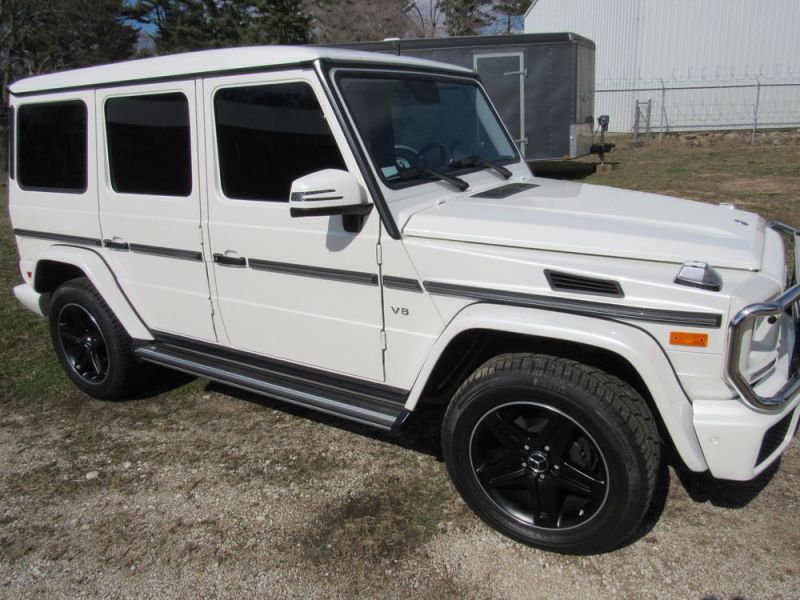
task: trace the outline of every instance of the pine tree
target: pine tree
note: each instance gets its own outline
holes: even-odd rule
[[[531,3],[531,0],[505,0],[494,4],[494,11],[498,17],[499,25],[502,27],[503,33],[510,34],[514,30],[515,20],[519,19],[524,15]]]
[[[155,26],[156,51],[161,54],[202,49],[230,47],[255,44],[294,43],[304,43],[310,41],[311,17],[303,9],[302,0],[137,0],[131,11],[132,17],[142,23]]]
[[[124,0],[66,0],[62,2],[49,2],[45,0],[0,0],[0,67],[2,71],[3,100],[6,104],[6,86],[21,77],[53,71],[124,60],[134,53],[138,33],[125,19]]]
[[[441,0],[440,5],[445,18],[444,25],[448,34],[453,36],[474,35],[478,34],[480,29],[491,23],[490,11],[492,3],[481,0]]]

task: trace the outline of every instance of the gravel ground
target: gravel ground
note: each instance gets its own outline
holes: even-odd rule
[[[437,450],[437,413],[419,414],[401,438],[392,438],[331,418],[321,417],[206,382],[185,383],[176,375],[164,384],[174,390],[125,403],[102,403],[77,394],[23,401],[4,398],[0,404],[0,595],[7,597],[269,597],[508,598],[800,598],[800,542],[794,519],[800,493],[800,452],[795,444],[780,465],[755,482],[734,485],[665,470],[653,510],[637,542],[609,554],[586,557],[561,556],[525,547],[496,534],[473,517],[450,485]]]

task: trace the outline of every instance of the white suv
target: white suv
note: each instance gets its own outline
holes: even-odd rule
[[[797,429],[800,380],[791,365],[795,342],[794,306],[800,286],[789,287],[781,232],[795,238],[796,230],[739,210],[642,193],[534,178],[472,72],[435,62],[323,48],[270,47],[208,51],[84,69],[26,79],[11,86],[10,208],[24,282],[14,290],[23,305],[49,318],[54,347],[68,375],[84,392],[99,398],[121,398],[137,384],[145,360],[388,430],[399,430],[412,410],[427,402],[446,405],[442,436],[444,457],[454,484],[478,516],[513,539],[560,552],[598,552],[616,547],[633,533],[650,503],[663,448],[672,448],[690,470],[733,480],[750,480],[779,458]]]

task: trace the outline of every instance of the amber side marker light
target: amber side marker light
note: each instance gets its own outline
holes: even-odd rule
[[[708,334],[673,331],[674,332],[670,332],[670,345],[678,345],[696,347],[707,347],[709,338]]]

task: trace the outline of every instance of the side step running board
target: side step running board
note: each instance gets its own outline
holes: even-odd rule
[[[163,366],[308,408],[385,430],[397,431],[409,415],[405,409],[403,403],[378,397],[368,397],[363,394],[348,394],[346,389],[340,387],[333,394],[323,385],[309,379],[300,382],[297,376],[286,376],[272,368],[257,366],[222,356],[214,356],[207,351],[200,352],[170,343],[156,342],[135,349],[135,355],[141,360]]]

